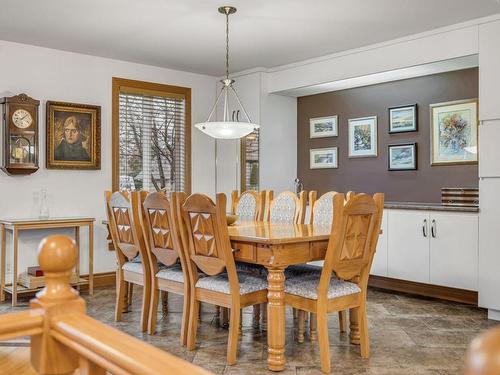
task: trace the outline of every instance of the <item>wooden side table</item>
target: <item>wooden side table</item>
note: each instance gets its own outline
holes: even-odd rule
[[[17,306],[17,294],[33,293],[39,289],[31,289],[18,285],[18,250],[19,232],[29,230],[63,228],[74,228],[74,235],[78,253],[78,261],[75,270],[77,277],[77,282],[73,284],[77,286],[88,285],[90,295],[93,295],[93,227],[95,218],[83,217],[61,217],[57,218],[37,219],[36,218],[18,219],[0,219],[1,235],[1,257],[0,280],[0,301],[5,301],[5,293],[12,294],[12,306]],[[88,279],[80,278],[80,227],[88,227],[89,253],[89,264]],[[13,280],[12,284],[6,284],[5,280],[6,272],[6,231],[12,231],[13,241]]]

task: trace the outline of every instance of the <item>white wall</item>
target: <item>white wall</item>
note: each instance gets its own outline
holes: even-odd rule
[[[106,231],[101,222],[105,217],[104,204],[104,191],[111,188],[111,122],[112,76],[181,86],[192,87],[192,123],[203,121],[215,99],[215,77],[143,65],[9,42],[0,41],[0,93],[9,95],[23,93],[41,101],[39,114],[40,146],[40,170],[30,176],[12,177],[0,171],[0,217],[27,217],[36,215],[37,195],[41,188],[47,188],[51,216],[90,216],[96,218],[94,272],[114,271],[115,255],[106,248]],[[45,104],[46,100],[53,100],[100,105],[102,109],[101,116],[101,152],[102,168],[97,171],[45,170]],[[192,190],[214,194],[214,148],[212,139],[193,128],[192,133]],[[36,249],[38,243],[48,232],[37,231],[21,235],[20,250],[20,270],[24,270],[27,266],[37,264]],[[86,261],[87,236],[82,232],[82,272],[87,273]],[[8,264],[11,258],[10,235],[8,241]]]

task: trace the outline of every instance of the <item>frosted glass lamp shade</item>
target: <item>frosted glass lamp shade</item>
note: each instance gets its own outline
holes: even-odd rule
[[[204,133],[214,138],[219,139],[239,139],[244,137],[251,133],[255,130],[259,128],[259,125],[247,122],[215,121],[206,122],[195,124],[195,127]]]

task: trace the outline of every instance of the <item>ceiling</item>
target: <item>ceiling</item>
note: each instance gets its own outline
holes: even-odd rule
[[[384,41],[500,12],[500,0],[265,0],[217,0],[91,0],[79,1],[57,0],[0,0],[0,39],[165,67],[219,76],[224,73],[225,52],[224,17],[217,12],[218,5],[235,5],[239,11],[230,18],[231,71],[239,71],[256,67],[272,67]]]

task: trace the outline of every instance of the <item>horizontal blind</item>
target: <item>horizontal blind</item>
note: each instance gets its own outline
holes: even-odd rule
[[[244,158],[245,162],[243,168],[244,168],[243,173],[245,177],[244,183],[241,191],[248,190],[259,190],[259,131],[258,129],[253,132],[244,138]]]
[[[119,93],[119,184],[120,190],[145,190],[149,191],[162,190],[168,192],[185,190],[186,147],[185,120],[185,98],[177,94],[170,96],[145,93],[124,91]]]

